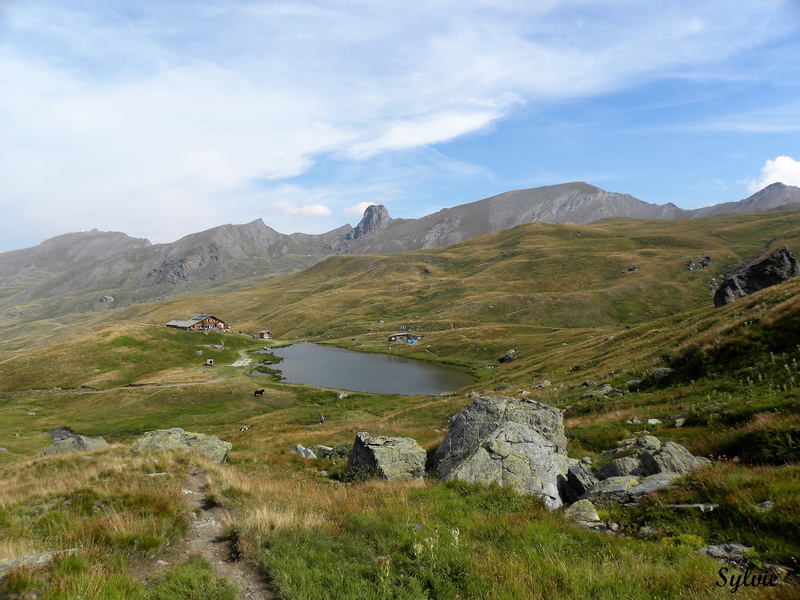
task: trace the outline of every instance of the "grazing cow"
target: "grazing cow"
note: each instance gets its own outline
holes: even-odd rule
[[[240,432],[243,432],[251,430],[249,426],[245,426],[240,428]]]
[[[259,389],[261,390],[256,390],[254,393],[254,397],[261,397],[265,393],[265,389]]]
[[[319,417],[319,421],[320,425],[324,425],[325,419],[324,415],[320,413]]]

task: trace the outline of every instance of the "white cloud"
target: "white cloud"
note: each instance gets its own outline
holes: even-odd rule
[[[772,160],[767,160],[765,165],[761,170],[761,176],[757,179],[750,179],[748,182],[748,187],[751,194],[757,192],[771,184],[779,182],[787,185],[800,186],[800,163],[789,156],[779,156]]]
[[[21,227],[52,234],[96,227],[174,238],[198,229],[194,223],[217,224],[233,213],[246,221],[255,188],[302,175],[328,156],[347,162],[449,142],[467,134],[484,131],[522,107],[618,90],[659,78],[716,73],[720,61],[782,33],[777,0],[742,5],[732,12],[728,0],[676,0],[667,8],[625,0],[595,2],[452,0],[410,3],[397,0],[332,3],[322,0],[295,2],[233,0],[219,4],[198,1],[99,0],[4,3],[2,8],[0,58],[0,204],[5,216],[0,238]],[[324,216],[329,204],[289,197],[278,209],[298,216]]]
[[[366,209],[370,206],[374,205],[374,202],[370,202],[364,201],[348,207],[344,211],[345,214],[351,216],[362,217]]]
[[[270,206],[272,208],[289,215],[295,215],[309,217],[327,217],[332,215],[330,208],[322,204],[315,204],[299,206],[287,200],[281,200],[272,203]]]

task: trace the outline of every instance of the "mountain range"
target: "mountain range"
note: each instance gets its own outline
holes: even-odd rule
[[[39,318],[153,301],[191,292],[223,292],[259,282],[269,277],[307,267],[335,254],[386,254],[451,245],[473,237],[532,222],[590,224],[606,218],[661,219],[697,219],[729,214],[786,209],[800,207],[800,188],[775,182],[747,199],[686,211],[672,204],[658,205],[645,202],[629,195],[609,192],[582,182],[576,182],[508,192],[467,204],[447,208],[418,219],[392,219],[384,206],[369,206],[356,227],[345,225],[323,234],[280,234],[259,219],[244,225],[224,225],[184,237],[172,243],[154,245],[145,239],[129,237],[125,233],[93,231],[60,235],[31,248],[0,253],[0,309],[6,318],[16,318],[31,310]]]

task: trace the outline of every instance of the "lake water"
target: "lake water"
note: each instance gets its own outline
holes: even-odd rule
[[[471,376],[458,368],[386,354],[367,353],[309,343],[303,343],[270,350],[272,354],[283,359],[280,363],[263,365],[268,368],[280,371],[285,382],[328,388],[375,393],[414,395],[436,394],[457,390],[474,382]]]

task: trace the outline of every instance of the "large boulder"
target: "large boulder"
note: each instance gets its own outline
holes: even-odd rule
[[[458,461],[450,461],[444,464],[439,472],[441,481],[456,480],[489,484],[493,483],[513,489],[522,494],[539,496],[549,509],[558,508],[562,503],[559,490],[570,462],[565,454],[561,453],[554,443],[527,425],[506,420],[465,457]]]
[[[738,265],[731,274],[725,278],[714,294],[714,303],[716,307],[720,307],[744,296],[783,282],[800,274],[800,267],[796,258],[786,246],[773,252],[759,261],[759,255],[754,256]]]
[[[160,449],[179,448],[197,451],[206,455],[212,460],[218,463],[224,463],[232,447],[231,443],[223,441],[215,436],[197,433],[187,432],[180,428],[170,428],[172,429],[150,431],[143,434],[134,444],[132,451],[137,452],[150,449]]]
[[[59,440],[44,450],[43,455],[51,455],[79,451],[90,451],[109,446],[105,439],[101,437],[90,438],[82,435],[77,435]]]
[[[451,419],[448,431],[433,457],[433,464],[440,474],[447,469],[446,464],[459,462],[476,450],[488,436],[492,435],[504,422],[512,422],[527,426],[552,443],[553,451],[566,456],[566,440],[563,427],[563,415],[561,410],[526,398],[502,396],[493,397],[483,396],[474,400]]]
[[[351,474],[360,472],[388,480],[413,481],[422,481],[425,472],[426,452],[414,439],[406,437],[391,437],[383,436],[373,437],[367,432],[361,432],[356,435],[348,461],[347,472]]]

